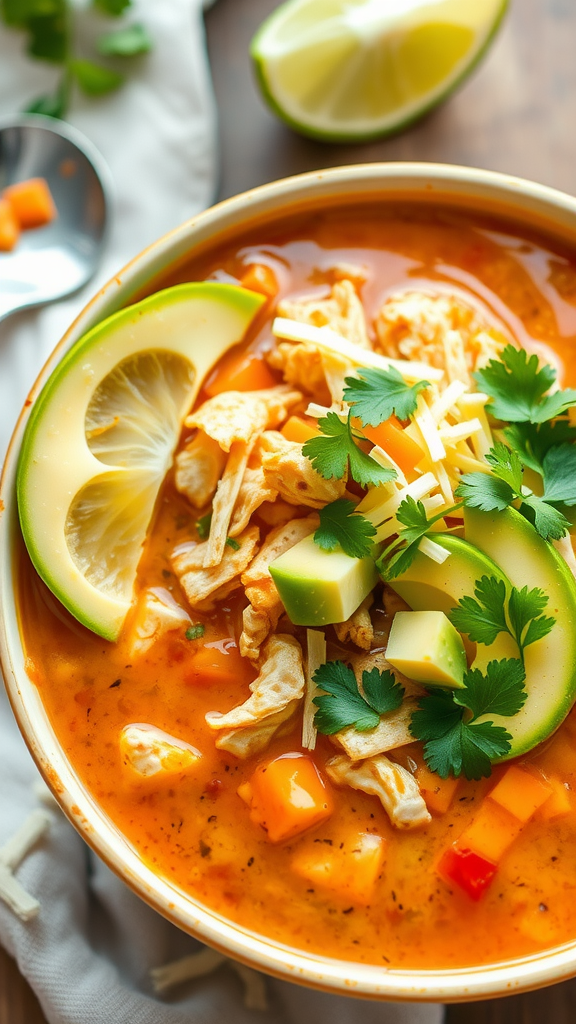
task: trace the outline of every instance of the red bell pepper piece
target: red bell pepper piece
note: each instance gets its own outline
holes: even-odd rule
[[[477,901],[481,898],[493,879],[497,869],[496,865],[475,853],[471,849],[460,848],[455,844],[445,851],[438,864],[438,870],[445,880],[454,882],[462,888],[472,900]]]

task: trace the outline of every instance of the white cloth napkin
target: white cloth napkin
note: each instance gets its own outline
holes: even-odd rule
[[[323,994],[271,979],[263,980],[255,1001],[268,1009],[247,1009],[242,978],[226,963],[207,976],[177,986],[161,997],[154,992],[150,970],[203,949],[200,944],[174,927],[139,900],[94,856],[54,804],[45,814],[50,827],[13,870],[18,881],[41,905],[37,916],[25,923],[0,902],[0,939],[35,989],[49,1024],[220,1024],[223,1020],[241,1024],[352,1024],[360,1014],[364,1024],[440,1024],[441,1007],[357,1002],[351,999]],[[138,63],[121,92],[97,101],[76,100],[70,120],[97,145],[111,169],[116,195],[109,249],[97,276],[82,293],[56,305],[18,315],[0,325],[0,452],[4,451],[20,407],[45,358],[87,298],[137,251],[210,203],[215,187],[215,115],[203,41],[200,0],[135,0],[133,18],[145,21],[154,40],[154,52]],[[6,846],[40,802],[37,792],[39,777],[15,725],[4,693],[0,696],[0,865],[7,860]],[[22,56],[20,35],[0,29],[0,117],[21,109],[32,97],[54,86],[54,71]]]

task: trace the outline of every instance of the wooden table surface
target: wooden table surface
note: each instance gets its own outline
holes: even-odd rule
[[[513,0],[503,29],[485,61],[459,93],[418,125],[396,138],[359,146],[321,144],[298,136],[274,118],[260,100],[252,80],[248,56],[248,42],[262,19],[277,5],[276,0],[219,0],[207,15],[207,35],[219,111],[222,158],[219,195],[223,198],[276,178],[322,167],[370,161],[411,160],[447,162],[478,166],[527,177],[576,194],[576,0]],[[576,980],[531,994],[447,1008],[447,1024],[572,1024],[576,1016]],[[46,1024],[40,1007],[12,960],[0,949],[0,1024]]]

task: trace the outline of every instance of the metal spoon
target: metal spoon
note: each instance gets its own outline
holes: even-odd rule
[[[93,274],[102,255],[107,224],[107,196],[109,172],[92,144],[68,124],[41,115],[20,115],[0,123],[0,190],[9,184],[34,177],[44,177],[51,190],[57,210],[57,218],[44,227],[23,232],[13,252],[0,252],[0,321],[15,311],[53,301],[74,292],[87,282]]]

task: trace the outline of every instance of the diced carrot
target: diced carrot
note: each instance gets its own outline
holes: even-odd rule
[[[497,864],[521,831],[523,823],[504,808],[494,802],[488,797],[482,803],[478,813],[472,822],[456,842],[457,847],[461,849],[469,849],[492,863]]]
[[[56,207],[46,180],[42,178],[32,178],[9,186],[4,189],[3,196],[10,204],[15,217],[22,229],[28,229],[40,227],[52,221],[57,215]]]
[[[437,814],[443,814],[448,810],[456,791],[459,786],[460,780],[451,776],[445,779],[432,772],[425,766],[419,766],[415,774],[419,788],[429,810]]]
[[[346,899],[362,904],[370,902],[375,885],[382,870],[386,849],[386,841],[379,835],[363,833],[357,833],[337,846],[321,843],[316,843],[298,851],[291,863],[291,868],[296,874],[312,883],[329,889]]]
[[[552,789],[547,780],[513,764],[505,773],[496,786],[489,794],[490,798],[524,824],[532,817],[536,810],[546,802],[552,793]]]
[[[247,289],[261,293],[273,299],[277,294],[279,289],[277,280],[273,270],[268,266],[264,264],[255,263],[250,265],[241,278],[241,285]]]
[[[537,817],[543,820],[548,821],[568,814],[574,809],[570,795],[570,791],[565,784],[561,782],[559,778],[553,777],[547,780],[552,790],[551,794],[541,807],[537,810]]]
[[[14,215],[11,205],[7,200],[0,198],[0,251],[9,251],[13,250],[17,243],[20,233],[19,225]]]
[[[213,374],[209,377],[204,389],[210,398],[227,391],[250,391],[273,387],[278,383],[262,357],[250,351],[245,351],[240,354],[231,352],[221,360]]]
[[[286,440],[303,444],[304,442],[313,437],[319,436],[320,432],[312,422],[308,422],[299,416],[291,416],[286,422],[280,431]]]
[[[195,685],[223,683],[249,683],[254,679],[256,674],[250,662],[241,656],[235,640],[231,638],[225,638],[220,640],[207,643],[200,647],[194,655],[186,674],[186,682]]]
[[[366,437],[376,445],[381,447],[405,473],[413,473],[416,465],[422,461],[424,454],[420,447],[404,430],[398,419],[394,415],[376,427],[366,426],[362,427],[362,431]]]
[[[333,808],[332,796],[312,759],[300,753],[287,753],[257,768],[248,783],[240,787],[239,794],[250,806],[250,819],[264,829],[270,842],[276,843],[285,841],[310,829],[331,815]]]
[[[480,899],[496,874],[497,868],[495,864],[468,849],[452,846],[445,851],[437,866],[438,873],[448,882],[454,882],[460,887],[476,902]]]

